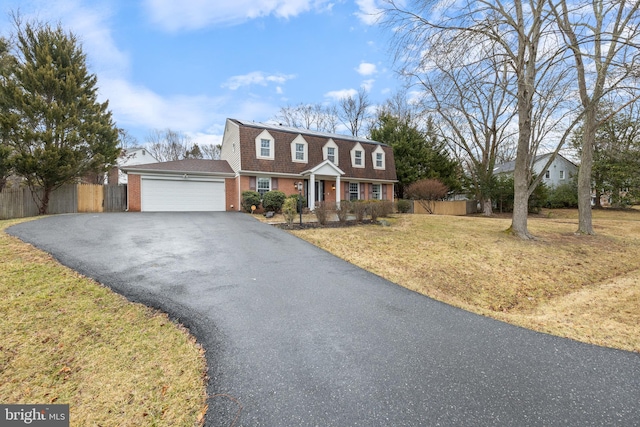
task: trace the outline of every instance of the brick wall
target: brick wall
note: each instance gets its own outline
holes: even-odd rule
[[[133,212],[141,212],[141,175],[129,174],[128,177],[128,211]]]
[[[239,202],[238,193],[238,186],[239,178],[226,178],[225,181],[226,207],[226,211],[238,211],[241,207]]]

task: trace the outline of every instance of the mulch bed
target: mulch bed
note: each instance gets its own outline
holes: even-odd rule
[[[375,225],[380,223],[380,221],[374,221],[367,219],[360,222],[353,220],[349,220],[343,223],[336,221],[330,221],[323,225],[318,222],[303,222],[302,225],[298,222],[294,222],[290,227],[285,223],[277,223],[271,225],[281,229],[290,230],[312,229],[319,228],[338,228],[354,226],[359,225]]]

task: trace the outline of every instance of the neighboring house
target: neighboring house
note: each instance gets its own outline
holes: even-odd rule
[[[390,146],[363,138],[319,132],[277,125],[227,119],[221,149],[221,159],[227,161],[235,175],[234,190],[228,193],[234,193],[236,198],[231,204],[234,210],[241,210],[241,193],[246,190],[253,190],[263,194],[271,190],[282,190],[286,195],[297,194],[296,183],[303,182],[304,188],[303,193],[310,209],[314,209],[318,201],[339,202],[343,200],[366,199],[393,200],[393,186],[397,182],[394,156]]]
[[[234,210],[237,198],[234,192],[235,174],[226,161],[220,160],[188,159],[184,160],[129,166],[124,166],[123,171],[128,174],[128,211],[136,212],[141,211],[151,212],[158,211],[217,211]]]
[[[570,183],[573,176],[577,175],[578,171],[578,166],[559,154],[558,154],[544,174],[542,182],[544,182],[550,189],[564,184]],[[543,169],[552,153],[542,155],[536,156],[532,166],[533,173],[538,176],[543,173]],[[515,161],[494,166],[494,175],[504,174],[508,174],[512,175],[515,169]]]
[[[122,169],[131,166],[155,163],[159,162],[154,156],[150,154],[146,148],[142,147],[134,147],[127,149],[123,149],[117,160],[117,165],[112,168],[108,173],[108,184],[110,185],[127,184],[128,180],[127,175]]]

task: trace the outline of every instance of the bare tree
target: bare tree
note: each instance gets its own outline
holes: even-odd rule
[[[187,158],[193,147],[190,137],[180,132],[176,132],[168,128],[164,130],[156,129],[149,133],[146,139],[147,149],[159,162],[181,160]]]
[[[416,74],[425,72],[444,58],[458,58],[464,61],[461,66],[475,67],[490,55],[496,57],[495,63],[507,66],[507,76],[514,81],[506,90],[514,99],[514,111],[517,122],[517,142],[514,178],[514,209],[510,232],[524,239],[532,238],[527,228],[528,200],[539,180],[532,180],[531,166],[542,137],[540,122],[542,115],[535,115],[540,93],[550,79],[558,85],[567,79],[562,72],[563,48],[555,42],[555,35],[546,5],[546,0],[514,1],[489,0],[452,2],[445,7],[438,0],[415,0],[409,3],[412,7],[393,0],[385,0],[387,4],[387,23],[394,28],[396,53],[396,60],[412,67]],[[560,105],[562,100],[556,96],[547,100],[544,113],[547,118],[554,117],[550,107]],[[556,151],[565,140],[566,136],[560,138]],[[478,77],[481,81],[486,74],[481,72]],[[556,125],[565,121],[555,119]]]
[[[550,0],[549,2],[561,33],[574,59],[575,67],[575,74],[581,106],[584,114],[581,150],[581,159],[578,177],[579,220],[578,233],[590,235],[594,234],[591,211],[591,179],[595,141],[598,128],[614,117],[616,112],[638,99],[640,89],[637,85],[640,38],[639,2],[620,0],[594,0],[590,2],[568,2],[564,0]],[[599,117],[600,105],[604,96],[612,94],[619,98],[619,108],[613,110],[611,115]]]
[[[336,133],[338,121],[336,106],[328,106],[326,107],[321,104],[305,104],[301,103],[296,106],[290,106],[282,107],[279,112],[275,117],[276,121],[283,125],[298,128],[308,129],[323,132]]]
[[[459,57],[450,58],[444,57],[434,66],[433,73],[420,80],[425,92],[424,105],[427,110],[435,112],[439,117],[439,134],[459,157],[460,162],[465,164],[474,190],[476,199],[482,203],[484,215],[492,216],[492,203],[491,196],[494,177],[493,171],[499,155],[506,152],[508,144],[512,142],[515,134],[514,123],[515,111],[514,107],[515,99],[509,94],[513,84],[513,77],[508,71],[507,64],[499,62],[499,56],[489,55],[486,60],[473,64],[461,64]]]
[[[208,159],[218,160],[220,159],[221,151],[221,144],[203,144],[200,148],[201,151],[203,155],[203,158]]]
[[[353,136],[358,136],[363,126],[366,122],[368,117],[368,109],[370,105],[367,92],[364,88],[360,88],[356,95],[344,97],[339,102],[338,118],[346,126]]]
[[[409,197],[410,198],[417,201],[429,214],[433,214],[436,201],[444,199],[447,196],[448,190],[447,186],[437,179],[426,179],[417,181],[411,184],[406,188],[406,192]]]

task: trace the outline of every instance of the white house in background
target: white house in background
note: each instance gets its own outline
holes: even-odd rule
[[[579,167],[558,153],[547,170],[544,173],[542,182],[544,182],[550,189],[565,184],[570,183],[573,176],[577,175]],[[536,156],[532,166],[533,173],[539,176],[543,171],[543,169],[552,153]],[[505,163],[494,166],[494,175],[505,174],[513,174],[515,167],[515,161]]]
[[[117,166],[115,166],[108,172],[108,185],[128,184],[128,175],[122,171],[122,168],[132,166],[157,163],[159,162],[154,156],[150,154],[146,148],[142,147],[135,147],[127,149],[123,149],[117,160]]]

